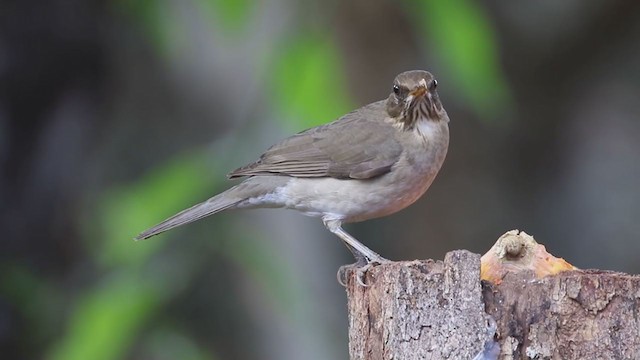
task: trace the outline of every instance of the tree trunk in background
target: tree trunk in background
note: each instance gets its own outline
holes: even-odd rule
[[[464,251],[455,251],[447,254],[443,262],[426,261],[396,262],[378,266],[369,270],[366,278],[367,287],[358,285],[352,272],[348,274],[349,344],[350,358],[354,360],[393,359],[475,359],[495,359],[498,352],[493,333],[500,346],[499,359],[640,359],[640,277],[619,273],[596,271],[569,271],[539,279],[529,272],[507,275],[499,285],[480,281],[480,256]]]

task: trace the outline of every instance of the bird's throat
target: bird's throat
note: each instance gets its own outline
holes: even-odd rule
[[[436,110],[428,99],[422,97],[412,100],[395,120],[400,124],[402,129],[407,131],[414,130],[419,123],[424,122],[437,122],[439,118]]]

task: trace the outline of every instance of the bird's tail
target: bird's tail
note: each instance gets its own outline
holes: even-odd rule
[[[287,183],[289,178],[281,176],[270,176],[266,177],[252,177],[233,187],[226,191],[190,208],[186,209],[138,235],[135,239],[138,240],[146,239],[179,226],[187,224],[224,210],[240,207],[244,208],[261,207],[276,207],[283,206],[274,199],[268,200],[264,200],[264,196],[272,193]],[[248,202],[244,200],[257,199],[253,202]]]
[[[146,239],[179,226],[193,222],[208,216],[233,207],[245,199],[232,196],[229,196],[231,191],[235,188],[233,188],[192,207],[182,211],[176,214],[162,222],[144,231],[137,236],[134,240],[139,240]]]

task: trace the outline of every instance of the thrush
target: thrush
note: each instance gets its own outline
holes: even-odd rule
[[[187,224],[224,210],[260,208],[282,208],[296,210],[306,215],[320,218],[327,229],[342,240],[356,258],[357,281],[364,285],[363,277],[368,267],[389,261],[367,247],[345,231],[341,225],[386,216],[405,208],[422,196],[432,183],[443,163],[447,152],[449,139],[448,116],[438,97],[436,79],[427,71],[415,70],[401,73],[394,79],[391,92],[387,99],[375,102],[353,111],[330,123],[306,130],[287,138],[272,146],[256,161],[231,172],[227,178],[245,178],[241,183],[201,203],[182,211],[138,235],[136,239],[145,239],[182,225]]]

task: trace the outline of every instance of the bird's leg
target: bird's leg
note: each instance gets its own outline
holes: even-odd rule
[[[353,265],[358,266],[362,266],[366,265],[369,261],[368,262],[367,257],[355,249],[345,242],[343,240],[343,243],[352,254],[354,257],[356,261]]]
[[[389,261],[367,247],[342,229],[340,220],[330,219],[323,219],[323,222],[326,228],[340,238],[344,242],[354,255],[357,261],[364,257],[367,263],[380,263],[389,262]]]
[[[350,250],[356,259],[356,263],[350,266],[357,266],[357,282],[364,286],[367,286],[363,280],[368,268],[375,264],[381,264],[389,262],[388,260],[367,247],[342,229],[340,220],[323,218],[323,222],[326,228],[340,238]],[[341,275],[344,273],[345,268],[341,267],[338,273],[338,280],[342,285],[346,285]]]

